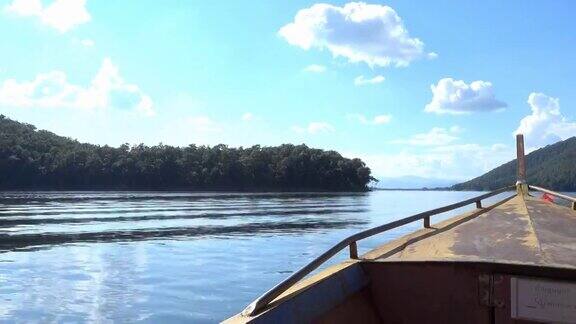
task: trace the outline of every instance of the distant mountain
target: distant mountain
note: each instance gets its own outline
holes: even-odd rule
[[[572,137],[568,139],[545,147],[532,152],[526,156],[527,178],[528,184],[538,185],[546,188],[558,191],[576,191],[576,137]],[[517,165],[516,159],[496,168],[481,176],[473,179],[466,182],[454,185],[451,189],[458,190],[492,190],[516,183]]]
[[[379,182],[373,187],[383,189],[412,189],[435,188],[446,188],[453,185],[458,181],[444,179],[432,178],[427,178],[415,176],[404,176],[400,177],[387,177],[379,178]]]

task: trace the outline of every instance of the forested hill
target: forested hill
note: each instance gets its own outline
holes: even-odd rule
[[[191,190],[274,190],[364,191],[372,179],[370,170],[360,159],[346,159],[336,152],[309,148],[304,145],[284,145],[273,147],[230,148],[224,145],[175,147],[165,145],[147,146],[143,145],[131,146],[126,144],[117,148],[83,143],[42,130],[38,130],[32,125],[17,122],[0,115],[0,189],[168,189]]]
[[[527,183],[559,191],[576,191],[576,136],[565,140],[545,147],[532,152],[526,156],[527,172]],[[496,168],[481,176],[466,182],[455,185],[451,188],[457,190],[490,190],[514,184],[516,183],[517,164],[516,160],[514,160]]]

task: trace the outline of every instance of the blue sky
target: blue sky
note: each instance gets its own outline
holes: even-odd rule
[[[0,2],[0,114],[82,141],[115,146],[125,142],[175,145],[224,143],[232,146],[269,145],[305,143],[313,147],[338,150],[346,156],[364,158],[376,176],[395,177],[409,175],[461,180],[476,176],[514,157],[514,132],[525,132],[529,148],[533,149],[576,134],[576,93],[572,76],[576,75],[576,22],[571,15],[576,8],[572,1],[396,1],[359,3],[336,1],[322,4],[311,1],[149,1],[13,0]]]

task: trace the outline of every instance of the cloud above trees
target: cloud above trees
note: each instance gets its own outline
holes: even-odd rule
[[[466,144],[435,146],[428,146],[415,151],[412,147],[407,147],[400,152],[387,154],[379,154],[345,153],[344,155],[350,157],[359,157],[370,167],[375,177],[389,177],[416,176],[424,178],[433,178],[458,181],[464,181],[482,174],[514,158],[514,150],[510,147],[500,143],[492,145]]]
[[[10,107],[53,108],[92,109],[108,109],[133,110],[146,115],[154,115],[152,99],[136,85],[126,82],[120,74],[118,67],[107,57],[102,63],[99,70],[88,86],[77,85],[69,82],[66,72],[60,71],[53,71],[39,74],[31,81],[19,81],[15,79],[6,79],[0,85],[0,104]]]
[[[431,102],[425,106],[425,111],[430,113],[443,114],[468,114],[478,112],[493,111],[507,107],[506,103],[496,99],[492,83],[485,81],[478,80],[468,84],[461,80],[455,80],[451,78],[442,78],[436,85],[432,85],[431,89],[433,96]]]
[[[5,7],[6,11],[15,15],[25,17],[35,17],[43,24],[57,30],[62,33],[67,32],[79,25],[89,22],[91,20],[91,16],[87,9],[85,0],[55,0],[45,7],[41,0],[13,0],[10,4]]]
[[[576,122],[571,122],[563,116],[560,110],[560,103],[558,98],[551,97],[541,93],[532,92],[529,96],[527,102],[531,109],[531,114],[523,118],[514,134],[524,134],[529,147],[536,148],[562,140],[566,139],[576,134]]]
[[[307,50],[311,49],[328,50],[335,56],[347,58],[351,62],[363,62],[371,66],[408,66],[412,61],[426,57],[433,58],[437,55],[433,53],[425,53],[423,42],[417,38],[411,37],[402,20],[395,10],[388,6],[358,2],[350,2],[341,7],[322,3],[298,11],[293,21],[282,27],[279,31],[279,35],[292,45]]]

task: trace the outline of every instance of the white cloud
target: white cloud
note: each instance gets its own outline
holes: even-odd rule
[[[392,118],[392,116],[387,114],[379,115],[374,116],[372,119],[368,119],[365,115],[359,114],[349,114],[348,117],[349,119],[353,119],[358,121],[363,124],[368,125],[381,125],[386,124],[390,122]]]
[[[241,117],[241,120],[244,121],[253,121],[255,117],[252,113],[248,112],[244,113]]]
[[[451,78],[445,78],[438,81],[438,84],[431,86],[433,97],[430,103],[426,105],[425,110],[426,112],[442,114],[466,114],[474,112],[487,111],[491,111],[506,107],[507,104],[496,99],[494,93],[492,83],[478,80],[468,84],[461,80],[455,80]]]
[[[468,180],[484,173],[514,158],[515,150],[503,144],[485,145],[473,144],[463,144],[461,145],[450,145],[430,148],[423,151],[415,152],[407,150],[394,154],[358,154],[346,153],[345,156],[362,158],[372,170],[374,177],[394,177],[413,176],[461,181]]]
[[[330,124],[326,122],[311,122],[305,127],[297,126],[293,126],[292,129],[294,132],[302,134],[306,133],[313,134],[332,132],[336,129]]]
[[[528,147],[535,148],[563,140],[576,135],[576,122],[570,122],[561,114],[559,100],[558,98],[553,98],[541,93],[531,93],[527,101],[531,108],[532,113],[521,120],[518,128],[514,134],[520,133],[525,135],[526,142]]]
[[[39,16],[43,10],[43,6],[40,0],[13,0],[10,4],[5,7],[5,10],[12,13],[23,16]]]
[[[314,64],[310,65],[309,65],[303,69],[303,71],[313,73],[322,73],[326,71],[326,67],[322,65]]]
[[[86,47],[92,47],[96,44],[95,43],[92,39],[84,39],[80,41],[81,45],[85,46]]]
[[[459,138],[455,135],[461,131],[461,128],[457,126],[454,126],[448,129],[437,127],[432,128],[429,132],[425,133],[416,134],[408,139],[403,139],[391,141],[391,143],[398,144],[403,144],[419,146],[444,146],[452,143]]]
[[[285,39],[288,43],[306,50],[313,48],[329,50],[334,56],[341,56],[346,58],[351,62],[364,62],[371,66],[387,66],[391,64],[398,66],[407,66],[411,61],[427,56],[424,52],[424,43],[416,38],[412,38],[405,28],[402,20],[394,10],[388,6],[368,4],[361,2],[350,2],[341,7],[328,4],[315,4],[298,12],[292,22],[282,27],[279,31],[279,35]]]
[[[114,108],[122,110],[134,110],[146,115],[154,115],[152,99],[143,93],[137,85],[125,82],[120,75],[117,67],[112,63],[110,59],[106,58],[89,86],[85,87],[73,84],[68,81],[66,73],[59,71],[38,74],[32,81],[24,81],[20,82],[14,79],[7,79],[0,86],[0,104],[12,107],[64,108],[85,109],[105,109]]]
[[[358,86],[366,85],[371,84],[376,84],[381,83],[386,80],[384,79],[386,78],[381,75],[378,75],[374,77],[366,79],[362,74],[354,79],[354,84]]]
[[[54,0],[47,6],[43,6],[41,0],[13,0],[5,9],[7,11],[23,17],[36,17],[44,24],[57,30],[62,33],[64,33],[79,25],[90,21],[91,17],[87,9],[85,0]]]

